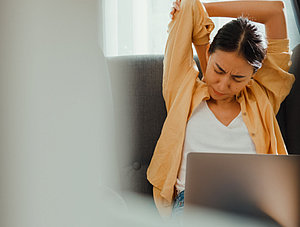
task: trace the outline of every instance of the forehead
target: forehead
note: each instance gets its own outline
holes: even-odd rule
[[[219,50],[216,50],[210,57],[211,63],[215,65],[217,64],[224,70],[231,73],[246,74],[244,75],[252,74],[253,70],[253,68],[247,61],[244,57],[240,55],[236,52],[227,52]]]

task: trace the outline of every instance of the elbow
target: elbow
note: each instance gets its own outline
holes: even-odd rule
[[[272,1],[274,2],[270,2],[271,6],[269,9],[271,13],[266,19],[265,25],[266,29],[267,37],[270,39],[286,39],[287,37],[287,32],[285,15],[284,8],[284,3],[281,1]]]
[[[284,13],[284,11],[285,5],[283,1],[274,1],[272,2],[273,8],[272,6],[273,10],[273,14],[275,15],[279,13]]]
[[[284,1],[277,1],[278,6],[282,11],[285,7],[285,5]]]
[[[284,9],[285,6],[283,1],[279,0],[280,1],[262,1],[263,3],[262,5],[264,8],[262,12],[263,12],[263,16],[261,21],[260,22],[266,25],[267,24],[268,24],[275,19],[273,18],[278,18],[278,17],[282,19],[284,16],[285,18]]]

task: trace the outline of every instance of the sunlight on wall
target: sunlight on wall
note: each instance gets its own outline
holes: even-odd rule
[[[169,13],[173,0],[167,0],[163,1],[159,0],[103,0],[104,30],[103,35],[104,33],[104,52],[106,56],[136,55],[143,54],[163,54],[165,45],[167,38],[167,26],[170,20]],[[290,39],[290,47],[293,48],[300,42],[299,32],[296,25],[294,14],[290,0],[284,0],[286,8],[286,13],[288,32]],[[217,28],[211,33],[211,39],[216,33],[218,28],[219,28],[231,19],[229,18],[212,18]],[[256,23],[263,34],[264,34],[264,25]],[[217,0],[207,0],[204,2],[212,2]]]

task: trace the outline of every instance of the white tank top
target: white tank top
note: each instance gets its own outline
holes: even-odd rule
[[[198,107],[194,111],[187,124],[184,144],[183,148],[181,165],[176,184],[175,186],[178,192],[184,191],[185,185],[186,163],[187,154],[191,152],[220,153],[250,154],[256,154],[255,147],[249,134],[246,126],[242,118],[241,112],[228,126],[223,125],[215,116],[208,106],[206,101],[202,101]]]

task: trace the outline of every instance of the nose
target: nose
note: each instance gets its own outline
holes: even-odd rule
[[[219,78],[217,89],[218,87],[219,92],[224,93],[226,93],[227,90],[230,89],[231,84],[230,77],[229,75],[225,75]]]

